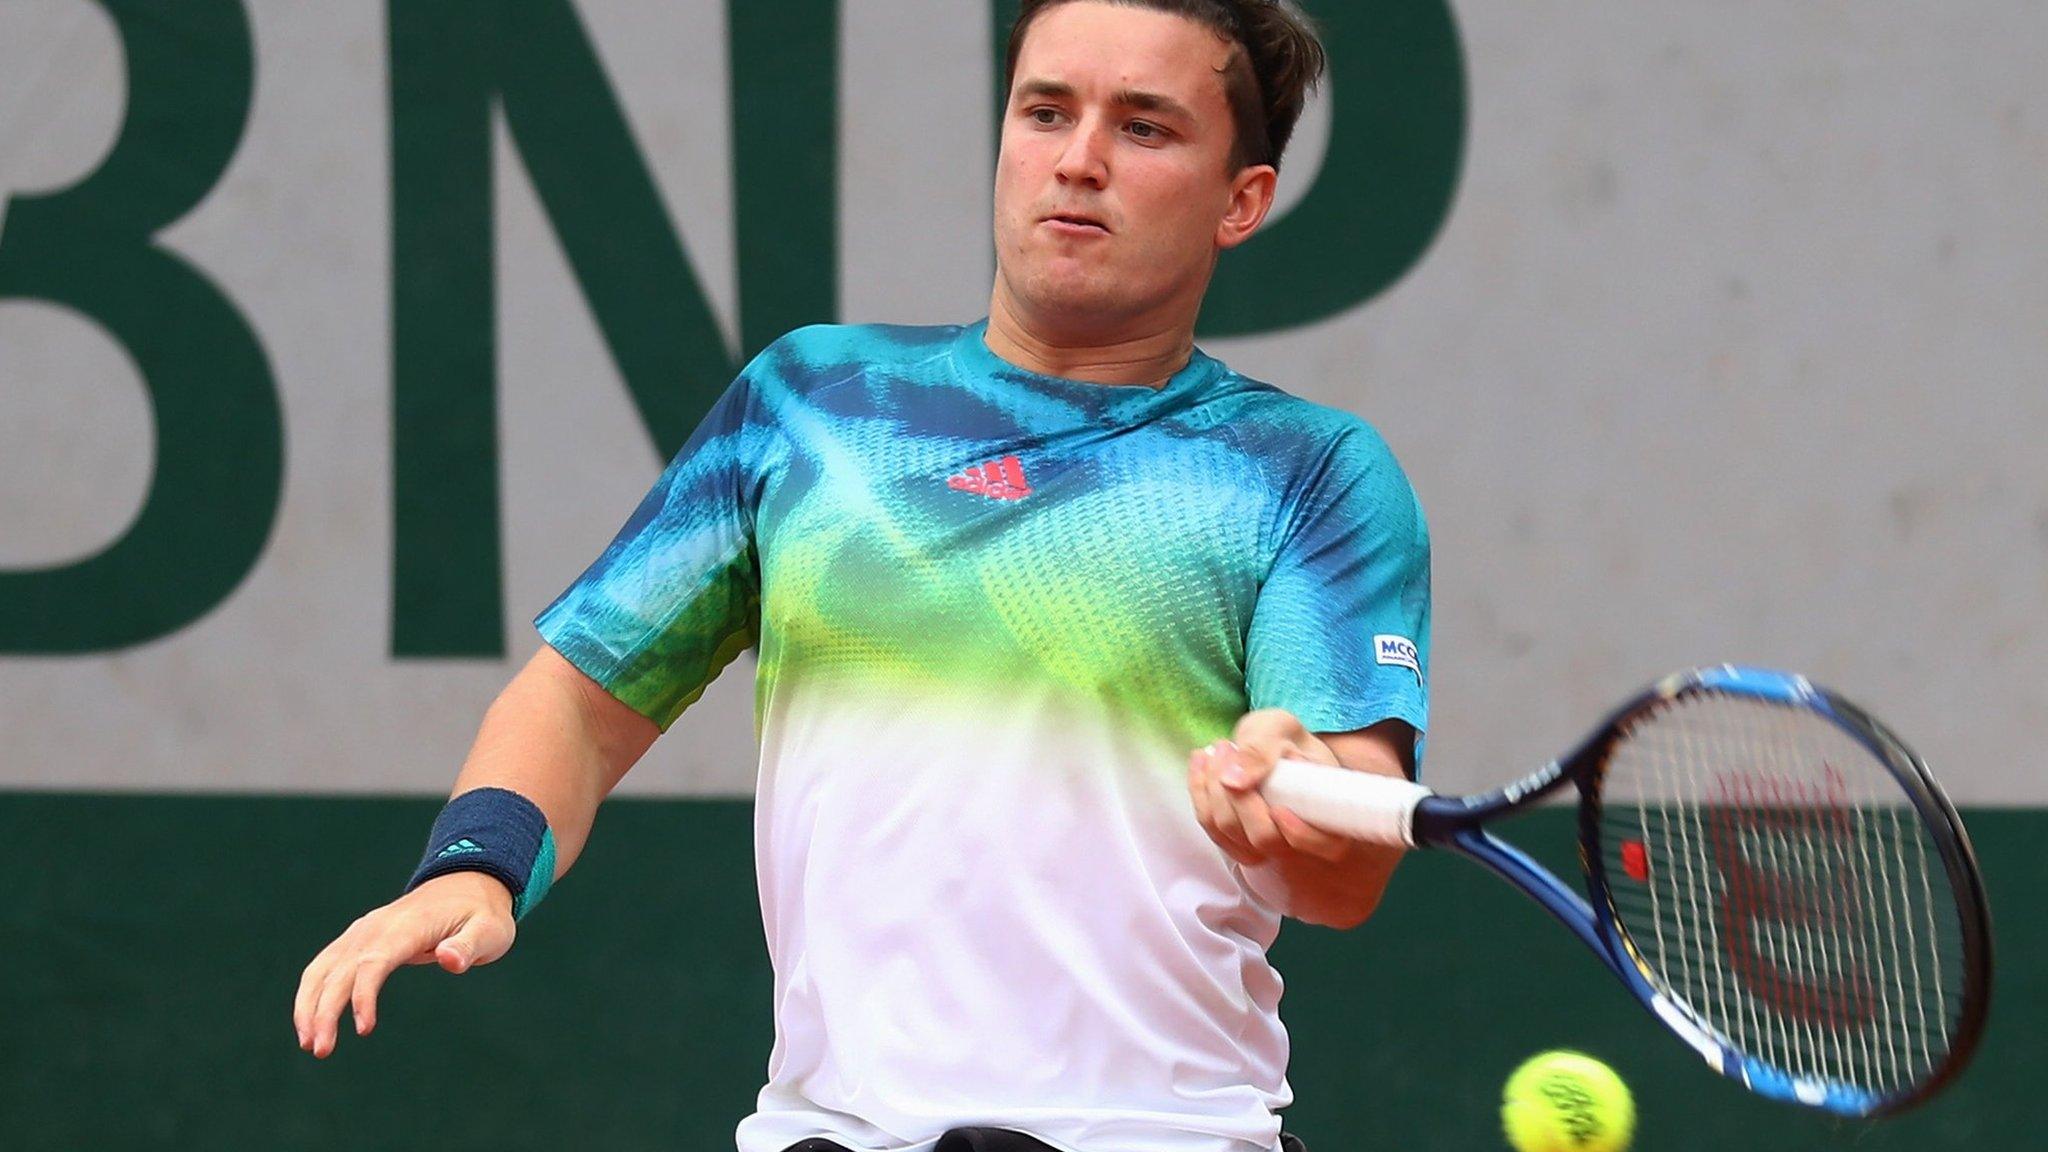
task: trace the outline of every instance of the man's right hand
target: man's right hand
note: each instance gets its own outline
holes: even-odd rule
[[[375,1027],[377,996],[385,980],[398,966],[438,962],[443,969],[458,974],[501,958],[509,949],[516,933],[511,894],[504,884],[483,872],[455,872],[433,878],[402,897],[361,917],[316,956],[303,973],[294,1004],[294,1023],[300,1047],[323,1059],[335,1049],[342,1007],[349,1006],[358,1035],[366,1035]]]

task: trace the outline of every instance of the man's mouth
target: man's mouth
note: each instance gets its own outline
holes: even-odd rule
[[[1109,231],[1105,223],[1094,217],[1077,213],[1055,213],[1044,218],[1043,223],[1056,225],[1062,230],[1081,230],[1105,233]]]

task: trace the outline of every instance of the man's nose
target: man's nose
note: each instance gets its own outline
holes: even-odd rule
[[[1105,186],[1108,178],[1108,129],[1097,121],[1083,121],[1069,136],[1054,171],[1057,179],[1064,184],[1080,183],[1098,189]]]

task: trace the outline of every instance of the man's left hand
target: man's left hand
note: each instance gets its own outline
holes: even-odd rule
[[[1276,708],[1247,713],[1236,726],[1231,738],[1191,752],[1187,784],[1197,818],[1212,841],[1243,868],[1257,892],[1297,919],[1337,927],[1353,927],[1368,917],[1376,905],[1401,850],[1366,844],[1316,829],[1288,809],[1268,804],[1258,790],[1282,757],[1364,770],[1389,770],[1376,761],[1385,757],[1394,772],[1400,771],[1400,761],[1384,744],[1374,728],[1340,736],[1346,750],[1366,763],[1348,763],[1330,743],[1307,730],[1294,715]]]

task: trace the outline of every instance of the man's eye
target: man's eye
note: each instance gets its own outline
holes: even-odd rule
[[[1141,121],[1132,121],[1128,127],[1128,131],[1137,138],[1147,140],[1156,139],[1161,137],[1165,134],[1160,127],[1149,122]]]
[[[1056,122],[1059,114],[1052,108],[1039,107],[1031,110],[1026,114],[1035,122],[1042,125],[1050,125]]]

